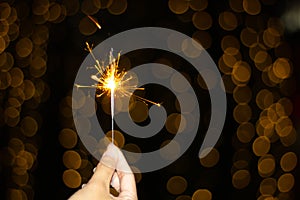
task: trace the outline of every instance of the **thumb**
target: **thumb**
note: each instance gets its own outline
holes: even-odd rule
[[[106,150],[97,166],[95,171],[89,182],[89,183],[93,184],[94,183],[98,185],[101,184],[101,183],[106,185],[108,190],[109,190],[109,187],[111,179],[115,171],[117,165],[118,159],[118,154],[114,153],[116,152],[116,148],[113,144],[109,144]]]

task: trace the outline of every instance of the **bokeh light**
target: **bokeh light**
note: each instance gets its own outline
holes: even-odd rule
[[[221,72],[229,105],[228,116],[234,120],[225,123],[224,137],[216,147],[205,157],[190,163],[181,164],[181,159],[190,159],[191,155],[184,154],[176,166],[171,165],[162,172],[167,177],[160,188],[165,188],[165,196],[156,198],[183,200],[203,200],[223,198],[217,183],[220,172],[231,173],[231,180],[233,188],[231,199],[240,199],[249,194],[249,199],[297,199],[298,161],[297,150],[298,144],[297,103],[296,99],[298,63],[295,39],[299,28],[298,17],[299,6],[276,0],[231,0],[216,3],[205,0],[170,0],[163,2],[165,15],[160,15],[161,8],[153,1],[151,7],[143,3],[124,0],[63,0],[59,1],[35,0],[30,4],[25,1],[6,1],[0,3],[0,112],[1,144],[8,144],[0,149],[1,164],[0,169],[4,174],[4,185],[8,199],[34,199],[36,195],[34,191],[41,180],[39,174],[46,158],[45,151],[50,155],[59,154],[58,162],[62,166],[58,172],[60,181],[65,184],[66,193],[75,190],[88,181],[97,162],[87,151],[78,139],[72,116],[72,108],[77,109],[83,116],[79,130],[91,131],[90,117],[97,113],[92,109],[87,109],[87,105],[95,104],[97,110],[103,110],[103,116],[99,120],[102,124],[110,113],[108,98],[103,98],[99,104],[92,95],[86,96],[85,91],[78,92],[79,98],[73,99],[69,92],[76,69],[86,54],[82,44],[87,41],[95,44],[127,27],[160,26],[177,30],[191,36],[194,40],[177,41],[175,36],[170,34],[167,44],[169,48],[188,57],[198,58],[206,48]],[[162,147],[168,144],[175,148],[173,152],[160,152],[162,159],[171,159],[179,154],[182,146],[170,140],[176,135],[191,129],[198,123],[190,113],[197,103],[186,93],[188,86],[169,71],[151,71],[157,78],[170,80],[173,89],[182,94],[178,96],[188,102],[184,109],[178,104],[178,100],[163,100],[163,105],[170,108],[163,133],[148,145]],[[197,75],[189,70],[187,65],[163,55],[152,54],[155,61],[163,63],[180,71],[195,88],[201,104],[208,104],[202,95],[212,89],[219,83],[215,73],[209,70]],[[148,116],[150,106],[131,97],[129,107],[130,115],[135,123],[144,125],[151,121]],[[116,129],[115,134],[115,143],[123,149],[134,152],[143,152],[146,145],[136,145],[141,142]],[[120,61],[127,71],[141,61],[141,56],[125,55]],[[136,167],[134,171],[138,187],[148,181],[148,175],[143,176]],[[121,98],[116,100],[116,112],[125,111],[127,107]],[[92,135],[86,138],[90,145],[101,146],[105,141],[97,141]],[[47,148],[56,139],[62,147],[52,150]],[[206,122],[209,115],[201,107],[201,121]],[[134,164],[141,157],[133,156],[127,158],[130,164]],[[103,31],[99,29],[89,17],[92,17],[103,26]],[[224,161],[232,160],[231,166],[224,168]],[[111,131],[105,129],[106,137],[111,138]],[[143,98],[149,95],[152,99],[152,94],[142,93]],[[205,83],[201,75],[211,82]],[[155,17],[150,20],[145,15]],[[191,126],[187,127],[187,122],[191,122]],[[105,149],[94,149],[101,152]]]
[[[183,193],[186,189],[188,185],[187,181],[183,177],[179,176],[174,176],[170,178],[167,183],[167,188],[168,192],[169,192],[174,195],[178,195]]]
[[[205,30],[209,29],[212,25],[213,21],[211,15],[208,13],[204,11],[197,11],[199,12],[195,12],[192,19],[194,25],[197,29],[201,30]]]
[[[280,161],[280,165],[283,171],[288,172],[292,171],[297,166],[298,158],[297,160],[297,155],[293,152],[288,152],[286,153],[282,156]]]
[[[69,170],[65,170],[63,174],[63,180],[66,186],[68,186],[70,188],[78,188],[81,184],[81,177],[80,175],[76,170],[72,169],[67,169]]]
[[[202,166],[207,167],[212,167],[216,165],[218,163],[220,155],[219,154],[218,150],[214,148],[207,150],[208,151],[210,152],[205,156],[206,157],[200,158],[200,162]],[[202,151],[205,152],[206,150]]]
[[[169,9],[176,14],[182,14],[186,12],[189,8],[189,3],[188,1],[174,0],[169,0],[168,3]]]
[[[126,10],[128,5],[127,0],[116,0],[112,1],[112,2],[108,8],[108,10],[110,13],[114,15],[118,15],[123,14]]]
[[[294,177],[291,173],[288,173],[281,175],[278,180],[277,183],[278,190],[281,192],[288,192],[294,187],[295,179],[294,181]]]
[[[232,182],[233,186],[237,189],[242,189],[246,187],[247,187],[250,182],[251,178],[250,172],[247,170],[239,170],[233,174],[232,178]]]
[[[199,189],[195,191],[192,196],[192,200],[211,200],[212,198],[212,194],[209,190],[205,189]]]

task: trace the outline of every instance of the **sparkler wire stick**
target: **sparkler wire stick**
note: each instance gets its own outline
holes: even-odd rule
[[[112,142],[114,145],[114,89],[112,89],[111,92],[111,121],[112,135]]]

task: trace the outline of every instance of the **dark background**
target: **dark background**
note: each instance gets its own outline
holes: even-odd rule
[[[77,189],[69,189],[63,182],[62,177],[65,167],[62,162],[62,156],[66,149],[59,144],[58,135],[62,128],[59,106],[63,98],[71,91],[77,71],[88,52],[84,50],[84,43],[87,41],[97,44],[110,36],[132,28],[151,26],[164,27],[177,30],[190,36],[197,30],[191,22],[185,23],[179,20],[178,16],[170,11],[167,1],[155,0],[148,1],[144,0],[128,0],[128,7],[125,13],[117,16],[111,14],[105,9],[99,11],[94,17],[98,19],[103,28],[90,36],[84,36],[79,32],[78,25],[79,20],[86,15],[79,11],[76,15],[65,18],[60,24],[49,23],[49,40],[47,50],[48,59],[47,64],[47,72],[42,78],[49,84],[51,92],[49,99],[45,102],[40,104],[38,111],[43,119],[43,123],[38,132],[39,153],[36,162],[36,168],[30,172],[32,179],[32,186],[34,193],[34,199],[66,199]],[[195,141],[185,154],[179,159],[168,167],[154,172],[142,174],[142,181],[137,184],[139,199],[173,199],[177,198],[166,191],[166,184],[169,178],[175,175],[184,176],[188,182],[188,189],[183,193],[192,196],[193,192],[200,188],[209,189],[213,195],[213,199],[239,199],[250,200],[258,198],[258,191],[261,178],[257,172],[257,159],[252,152],[252,159],[249,164],[251,176],[251,182],[246,188],[239,190],[232,187],[231,176],[232,158],[235,151],[231,143],[238,125],[234,120],[232,114],[235,104],[231,94],[227,94],[228,106],[227,116],[223,133],[216,147],[220,153],[220,159],[217,165],[211,168],[202,167],[199,163],[198,152],[206,127],[205,122],[201,121],[199,133]],[[220,12],[229,10],[228,1],[222,0],[210,0],[206,11],[213,17],[213,25],[207,32],[212,36],[212,45],[207,51],[216,63],[222,54],[220,45],[222,37],[228,33],[219,26],[217,20]],[[292,49],[292,60],[294,64],[294,70],[293,75],[297,81],[296,89],[299,84],[300,47],[299,32],[290,33],[286,31],[283,39],[289,43]],[[293,1],[278,1],[273,5],[269,6],[263,5],[261,15],[280,17]],[[154,60],[162,54],[150,50],[136,53],[141,56],[131,55],[132,66]],[[290,97],[294,104],[293,120],[296,128],[299,127],[300,109],[299,103],[300,99],[299,90],[297,89]],[[1,167],[0,171],[1,195],[0,200],[4,197],[10,182],[7,173],[8,169]],[[300,199],[299,186],[300,171],[298,166],[293,172],[296,182],[290,199]],[[207,113],[209,101],[207,97],[207,92],[194,84],[197,94],[205,97],[199,107]],[[10,127],[4,126],[0,127],[1,139],[0,143],[2,147],[6,147],[9,137],[8,131]],[[283,150],[290,150],[299,153],[299,136],[296,144]],[[230,33],[238,37],[244,25],[240,25]],[[159,99],[160,94],[150,93],[149,95]],[[253,106],[253,113],[257,113],[258,109]],[[193,71],[185,70],[193,77]],[[151,148],[157,139],[151,140]],[[31,5],[32,1],[26,0],[27,5]],[[254,84],[252,79],[249,84],[250,88]],[[19,1],[12,1],[10,5],[14,5]],[[171,59],[176,59],[175,55],[170,55]],[[179,60],[178,66],[185,62]],[[247,147],[251,152],[251,143]],[[241,44],[241,51],[246,50]],[[167,90],[159,88],[160,92]],[[168,91],[166,94],[164,98],[168,98]],[[244,12],[241,17],[248,15]]]

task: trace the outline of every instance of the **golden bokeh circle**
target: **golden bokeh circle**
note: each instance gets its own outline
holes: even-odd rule
[[[234,173],[232,177],[232,182],[233,186],[237,189],[242,189],[248,186],[250,182],[251,178],[250,172],[248,170],[242,169],[243,170],[239,170]]]
[[[266,28],[268,29],[264,30],[263,35],[263,41],[266,46],[270,48],[275,48],[279,46],[281,41],[281,36],[277,29],[271,28]]]
[[[179,133],[183,131],[185,127],[186,121],[183,115],[182,115],[178,113],[171,113],[167,118],[165,125],[166,128],[169,133],[175,134]]]
[[[45,59],[39,56],[37,56],[33,58],[30,64],[29,73],[30,71],[31,76],[36,77],[34,78],[38,78],[42,76],[46,73],[47,65],[47,63]]]
[[[219,24],[223,29],[227,31],[231,31],[237,28],[238,24],[238,20],[234,13],[233,13],[229,11],[224,11],[226,12],[222,12],[219,16]]]
[[[190,8],[195,11],[201,11],[206,9],[208,5],[208,0],[190,0],[189,3]]]
[[[189,8],[189,3],[188,1],[176,0],[169,0],[168,3],[169,8],[173,13],[178,14],[182,14],[186,12]]]
[[[53,2],[50,4],[49,11],[49,16],[48,21],[52,22],[58,19],[61,14],[61,12],[62,8],[61,8],[60,4]]]
[[[20,119],[20,111],[17,109],[13,107],[9,107],[5,109],[4,114],[4,119],[6,124],[11,127],[14,127],[19,123]]]
[[[32,137],[33,136],[37,133],[38,129],[38,124],[35,119],[29,116],[24,117],[21,121],[20,125],[20,129],[23,134],[28,137]]]
[[[264,195],[274,195],[277,189],[277,182],[275,178],[266,178],[262,180],[260,184],[260,188],[259,189],[261,194]]]
[[[120,148],[124,148],[123,147],[125,143],[125,138],[123,134],[119,131],[118,130],[114,130],[114,144]],[[112,132],[111,130],[107,132],[106,135],[111,142],[112,138]]]
[[[63,162],[65,166],[69,169],[79,169],[81,165],[81,156],[76,151],[72,150],[70,150],[66,151],[63,155]]]
[[[209,190],[205,189],[199,189],[195,191],[192,196],[192,200],[211,200],[212,198],[212,194]]]
[[[11,81],[11,86],[13,87],[17,87],[21,85],[23,83],[24,77],[23,71],[19,68],[17,67],[13,67],[15,68],[12,68],[9,72],[11,76],[12,80]]]
[[[79,30],[81,34],[88,36],[93,34],[97,31],[97,27],[87,16],[83,18],[82,18],[79,23]]]
[[[285,172],[289,172],[295,169],[297,165],[298,159],[297,160],[297,155],[293,152],[289,152],[285,153],[281,158],[280,161],[280,165],[283,171]]]
[[[268,177],[272,175],[274,173],[276,165],[274,157],[269,154],[268,155],[261,157],[258,162],[258,170],[259,174],[263,177]]]
[[[238,86],[234,89],[233,94],[234,100],[238,103],[249,103],[252,97],[252,91],[249,86]]]
[[[124,13],[126,11],[128,4],[127,0],[116,0],[112,1],[112,4],[108,7],[108,11],[112,14],[116,15],[120,15]]]
[[[285,58],[279,58],[273,63],[273,67],[272,69],[275,76],[281,79],[285,79],[289,77],[292,71],[292,68],[289,60]]]
[[[186,189],[188,184],[185,178],[181,176],[174,176],[170,178],[167,183],[167,188],[168,192],[174,195],[178,195],[183,193]]]
[[[249,48],[254,47],[256,46],[258,41],[258,37],[257,33],[254,29],[248,27],[244,28],[241,32],[240,36],[241,42],[242,42],[244,46],[249,47]]]
[[[243,0],[243,7],[245,11],[246,12],[250,15],[256,15],[260,13],[261,11],[261,5],[259,0]]]
[[[7,2],[4,2],[0,4],[0,11],[1,9],[0,19],[1,21],[7,19],[11,13],[11,9],[12,10],[10,6]]]
[[[275,129],[277,133],[280,137],[285,137],[289,135],[294,129],[292,121],[289,117],[285,116],[281,117],[280,117],[275,125]]]
[[[21,39],[17,42],[15,49],[18,56],[22,58],[26,57],[30,55],[33,49],[33,44],[32,42],[29,38],[25,37]]]
[[[209,152],[205,157],[201,158],[200,157],[200,162],[202,166],[207,167],[211,167],[215,166],[218,162],[220,157],[219,152],[217,149],[213,148],[209,148]],[[202,151],[205,152],[205,151],[206,150]]]
[[[253,151],[255,155],[260,156],[262,156],[268,153],[270,149],[271,146],[269,138],[265,136],[260,136],[258,137],[257,137],[253,143],[252,148]]]
[[[281,192],[288,192],[294,187],[295,181],[294,176],[290,173],[286,173],[282,175],[278,178],[277,184],[278,190]]]
[[[253,138],[255,134],[255,129],[253,124],[249,122],[245,122],[241,124],[240,124],[237,130],[237,136],[240,142],[245,143],[249,143]]]
[[[142,122],[146,120],[148,118],[149,110],[147,104],[144,104],[146,103],[140,101],[136,101],[133,108],[130,111],[130,115],[133,121],[139,123],[137,122]]]
[[[13,174],[11,177],[13,182],[19,186],[19,187],[23,187],[23,186],[27,185],[27,184],[29,180],[29,176],[28,172],[23,173],[25,174],[19,175]]]
[[[197,29],[201,30],[205,30],[209,29],[212,25],[213,21],[211,15],[208,13],[204,11],[197,11],[199,12],[195,12],[192,19],[194,25]]]
[[[35,163],[36,158],[33,154],[27,151],[23,150],[22,150],[17,154],[26,160],[26,163],[24,167],[28,170],[29,170],[33,167],[34,161]]]
[[[67,169],[69,170],[65,170],[62,177],[63,179],[64,184],[68,187],[71,188],[78,188],[81,184],[81,177],[80,175],[76,170],[72,169]]]
[[[256,103],[259,108],[263,110],[263,109],[267,108],[273,104],[274,100],[274,98],[272,92],[266,89],[263,89],[259,91],[256,96]]]
[[[81,11],[86,15],[93,15],[97,13],[101,7],[101,3],[100,0],[83,0],[81,4]]]
[[[248,104],[242,103],[243,104],[238,104],[234,109],[233,114],[233,118],[234,116],[235,121],[241,124],[242,123],[247,122],[251,119],[252,115],[252,110],[250,106]]]

